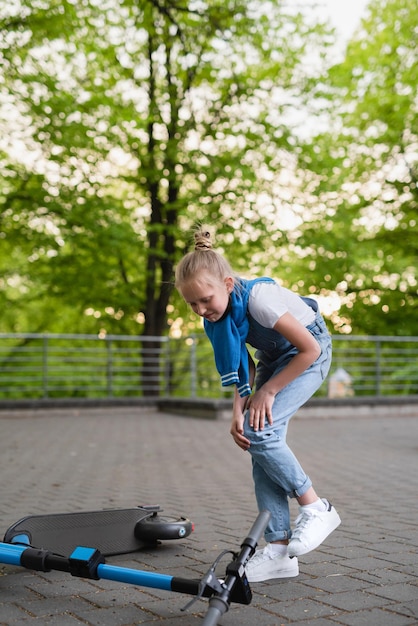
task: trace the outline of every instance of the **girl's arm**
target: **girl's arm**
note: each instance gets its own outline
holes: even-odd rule
[[[249,396],[244,397],[240,397],[235,386],[233,409],[233,414],[230,432],[236,444],[244,450],[248,450],[250,443],[247,438],[243,434],[244,414],[249,400]],[[252,357],[248,353],[249,365],[249,383],[251,388],[253,386],[255,374],[255,365]]]
[[[292,344],[298,349],[298,353],[294,356],[287,366],[275,376],[268,380],[249,400],[248,407],[250,409],[249,424],[256,430],[263,429],[266,417],[271,425],[273,420],[271,410],[276,394],[308,368],[319,356],[321,352],[321,348],[316,340],[306,328],[306,327],[299,323],[294,316],[287,312],[277,320],[274,329],[285,337]]]

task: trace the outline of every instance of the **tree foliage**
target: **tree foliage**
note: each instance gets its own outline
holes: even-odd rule
[[[170,325],[180,332],[192,324],[172,288],[173,266],[188,246],[188,230],[197,220],[215,224],[219,243],[240,273],[247,275],[273,274],[300,291],[326,297],[335,294],[342,298],[342,309],[331,318],[337,331],[411,333],[411,299],[416,288],[413,232],[416,207],[416,125],[413,76],[413,9],[405,2],[375,2],[359,36],[350,43],[346,60],[320,75],[333,40],[327,27],[293,3],[198,0],[85,0],[23,0],[0,9],[1,80],[0,87],[0,237],[0,303],[4,309],[3,331],[106,332],[164,334]],[[331,132],[313,133],[326,120]],[[399,166],[406,158],[410,169],[399,174]],[[391,327],[402,312],[401,324]]]
[[[223,231],[237,234],[234,248],[244,260],[249,240],[256,250],[262,251],[273,216],[258,214],[257,194],[281,167],[281,156],[291,144],[291,133],[285,121],[292,95],[301,87],[303,58],[322,32],[306,24],[297,12],[284,10],[280,2],[270,2],[266,6],[235,0],[219,3],[110,0],[99,6],[92,0],[82,4],[59,0],[22,0],[18,11],[3,9],[3,123],[15,127],[3,158],[2,231],[11,251],[4,269],[3,296],[10,298],[10,287],[16,280],[26,302],[32,299],[31,319],[18,319],[10,330],[32,327],[60,329],[56,311],[66,312],[73,331],[89,327],[87,312],[93,325],[101,324],[108,330],[141,328],[145,334],[162,334],[166,327],[166,311],[171,293],[173,265],[188,243],[184,233],[196,219],[216,222],[221,239]],[[33,315],[36,304],[45,315]],[[50,311],[42,309],[47,298]]]
[[[348,47],[344,60],[331,68],[325,81],[317,87],[327,103],[329,127],[308,141],[300,161],[314,173],[315,196],[319,199],[321,210],[300,227],[299,245],[310,257],[313,271],[322,273],[329,285],[324,285],[324,293],[335,292],[343,303],[334,319],[335,326],[345,332],[352,330],[368,334],[416,334],[418,245],[417,240],[417,207],[418,140],[416,71],[417,63],[416,41],[417,25],[415,6],[405,0],[374,1],[369,4],[368,14]],[[324,234],[318,239],[318,231]]]

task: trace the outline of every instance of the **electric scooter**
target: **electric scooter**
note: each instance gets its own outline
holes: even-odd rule
[[[251,604],[252,594],[245,572],[245,566],[253,554],[270,518],[270,512],[264,511],[258,515],[247,536],[242,542],[238,552],[227,550],[222,551],[201,579],[192,579],[107,564],[105,556],[134,552],[145,546],[156,544],[161,541],[188,537],[193,530],[193,523],[185,517],[174,518],[160,516],[160,506],[143,506],[130,509],[108,509],[97,511],[38,515],[22,518],[8,529],[0,546],[0,562],[36,571],[48,572],[54,570],[65,572],[73,576],[94,580],[104,579],[195,596],[183,609],[187,610],[198,598],[208,598],[208,606],[201,626],[217,626],[219,620],[229,609],[230,603]],[[232,556],[221,579],[217,577],[216,570],[222,559],[228,554]]]

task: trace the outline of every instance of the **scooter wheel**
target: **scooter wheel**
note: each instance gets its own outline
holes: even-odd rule
[[[186,518],[182,517],[178,518],[162,517],[154,513],[153,515],[137,522],[135,526],[134,533],[136,538],[148,542],[154,542],[160,540],[182,539],[188,536],[193,530],[193,523]]]

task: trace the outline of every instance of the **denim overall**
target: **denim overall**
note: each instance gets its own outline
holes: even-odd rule
[[[272,409],[273,425],[266,423],[263,430],[255,432],[249,425],[247,412],[244,427],[244,434],[251,443],[249,450],[252,458],[253,476],[258,507],[260,511],[267,509],[271,512],[271,518],[265,532],[265,540],[269,542],[291,538],[291,533],[288,497],[302,496],[313,485],[286,442],[287,429],[290,419],[302,405],[306,403],[320,386],[328,374],[331,363],[332,353],[331,339],[315,299],[302,298],[315,312],[315,319],[307,328],[321,346],[321,354],[311,366],[276,395]],[[256,372],[255,387],[259,388],[267,381],[283,369],[298,351],[289,341],[276,331],[262,326],[249,315],[250,326],[247,338],[247,343],[257,349],[255,356],[258,361]]]

